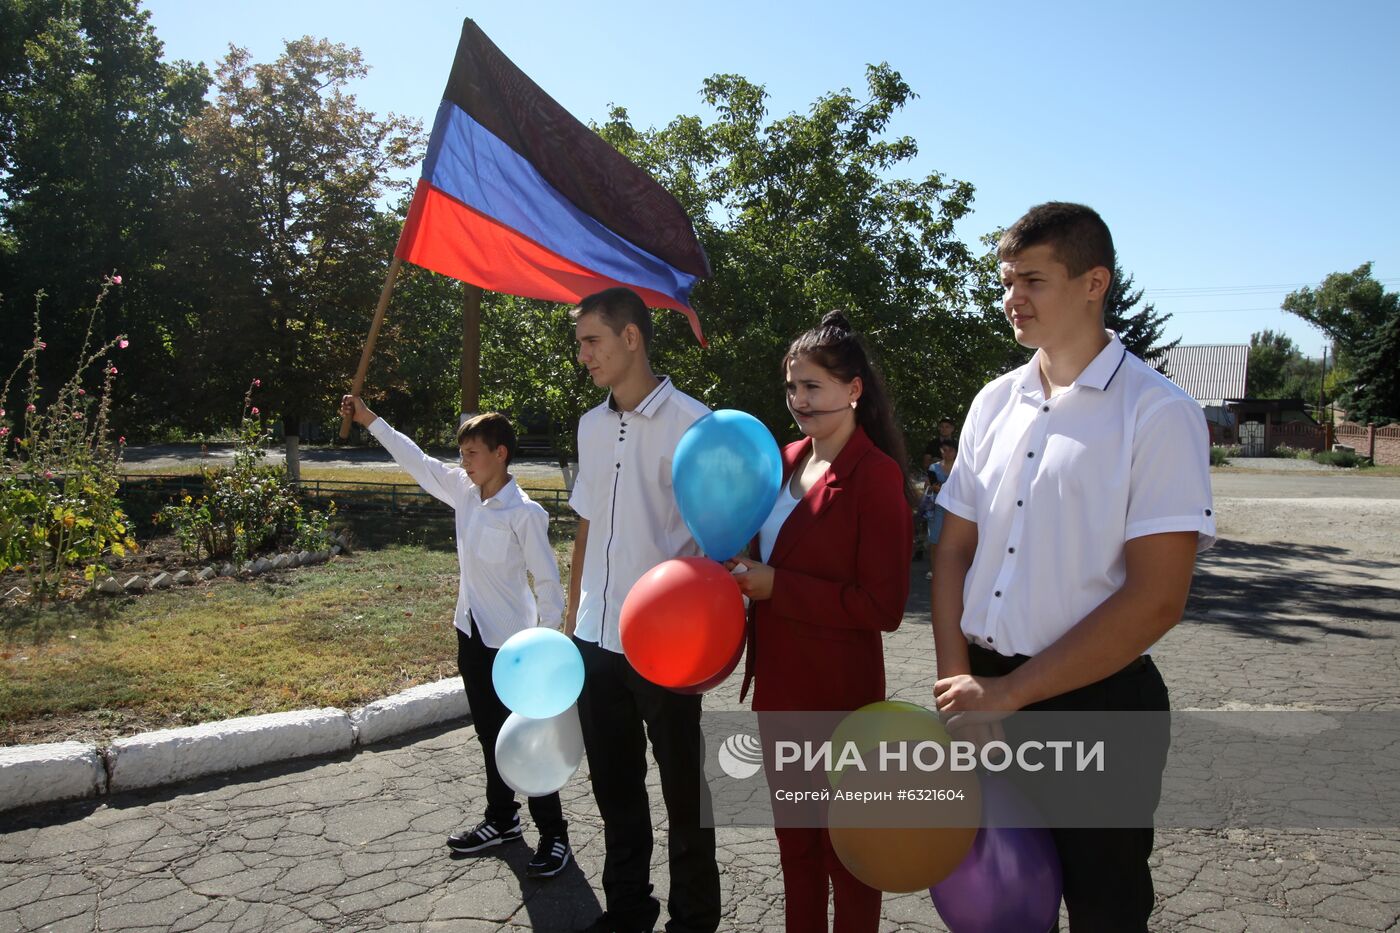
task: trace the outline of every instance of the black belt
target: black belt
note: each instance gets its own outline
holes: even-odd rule
[[[1021,654],[1007,656],[969,641],[968,646],[969,657],[981,662],[979,666],[992,669],[995,676],[1002,676],[1013,671],[1032,658]],[[1114,677],[1136,672],[1148,666],[1150,659],[1150,655],[1140,655],[1110,677]]]

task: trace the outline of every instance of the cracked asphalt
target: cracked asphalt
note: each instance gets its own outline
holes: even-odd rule
[[[557,878],[541,883],[524,877],[535,834],[479,857],[452,858],[442,843],[446,834],[478,817],[484,792],[472,728],[457,724],[335,758],[289,763],[147,792],[0,815],[0,930],[243,931],[355,930],[566,931],[596,916],[602,859],[601,827],[582,774],[562,794],[578,862]],[[1369,532],[1350,539],[1332,523],[1323,532],[1295,526],[1283,541],[1251,537],[1250,530],[1273,525],[1250,517],[1278,511],[1279,494],[1269,477],[1233,478],[1218,505],[1223,541],[1201,560],[1187,615],[1155,652],[1177,708],[1223,709],[1292,708],[1400,710],[1400,562],[1387,542],[1400,539],[1393,511],[1375,512],[1368,499],[1396,499],[1400,481],[1374,477],[1374,496],[1355,496],[1354,512],[1332,511]],[[1159,827],[1155,869],[1158,897],[1154,931],[1400,931],[1400,829],[1341,830],[1177,829]],[[768,829],[719,829],[725,930],[775,932],[783,929],[776,845]],[[929,704],[933,675],[923,564],[915,564],[907,621],[885,641],[891,694]],[[885,896],[882,931],[945,931],[926,895]],[[733,680],[707,698],[706,709],[740,709]],[[664,902],[664,845],[657,844],[653,877]],[[1326,492],[1297,488],[1297,498],[1337,494]],[[661,799],[652,773],[653,804]]]

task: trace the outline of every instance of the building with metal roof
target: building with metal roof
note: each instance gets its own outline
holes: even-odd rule
[[[1247,368],[1250,348],[1248,344],[1216,344],[1212,345],[1177,345],[1149,361],[1201,404],[1213,442],[1233,443],[1236,435],[1237,417],[1226,405],[1226,401],[1246,398]]]
[[[1241,399],[1246,397],[1246,382],[1249,351],[1249,344],[1216,344],[1212,345],[1177,345],[1151,361],[1179,386],[1204,406],[1221,407],[1226,399]]]

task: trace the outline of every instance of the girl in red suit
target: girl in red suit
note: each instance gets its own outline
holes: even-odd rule
[[[792,343],[783,361],[787,403],[804,437],[783,450],[784,480],[776,503],[758,538],[757,557],[728,562],[742,591],[753,601],[753,627],[744,691],[754,684],[754,711],[847,711],[885,698],[882,634],[900,625],[909,588],[913,491],[906,476],[904,447],[882,379],[858,336],[840,312],[832,312]],[[835,933],[874,933],[878,927],[882,893],[857,881],[837,859],[825,828],[776,828],[783,874],[787,933],[826,933],[828,894],[834,890]]]

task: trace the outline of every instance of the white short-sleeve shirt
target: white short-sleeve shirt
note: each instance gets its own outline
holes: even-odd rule
[[[699,555],[700,549],[682,519],[673,493],[671,471],[675,448],[689,426],[710,411],[704,404],[676,389],[668,377],[662,377],[658,386],[632,411],[619,411],[611,398],[582,415],[578,430],[579,470],[569,504],[589,524],[574,635],[621,654],[619,623],[622,604],[634,583],[656,564],[675,557]]]
[[[963,633],[973,642],[1006,655],[1034,655],[1048,647],[1122,586],[1126,576],[1124,544],[1132,538],[1167,532],[1196,531],[1201,551],[1214,542],[1215,528],[1210,481],[1208,429],[1201,408],[1187,393],[1125,349],[1115,334],[1070,388],[1046,400],[1040,376],[1038,352],[1028,364],[989,383],[975,398],[961,435],[958,458],[936,501],[949,512],[978,525],[978,548],[964,583]]]

